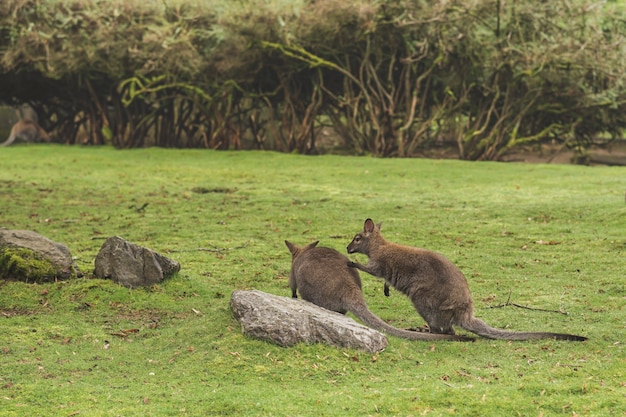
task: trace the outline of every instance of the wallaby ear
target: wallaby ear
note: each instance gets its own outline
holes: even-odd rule
[[[377,224],[376,227],[377,230],[380,231],[383,223],[381,222]]]
[[[316,241],[308,245],[303,249],[305,250],[311,249],[315,247],[316,247],[319,242],[320,241]]]
[[[297,246],[290,242],[286,240],[285,239],[285,243],[292,255],[295,255],[299,248]]]
[[[375,225],[371,218],[367,218],[364,224],[364,232],[366,233],[370,233],[374,231]]]

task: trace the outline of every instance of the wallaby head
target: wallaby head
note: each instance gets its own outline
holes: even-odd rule
[[[377,247],[385,242],[380,232],[382,223],[376,225],[369,217],[364,223],[364,227],[362,232],[356,234],[347,248],[347,252],[351,254],[354,253],[361,253],[369,256],[371,249]]]
[[[312,248],[316,247],[319,242],[320,241],[316,241],[303,247],[300,247],[286,240],[285,239],[285,243],[292,255],[292,261],[301,253],[306,251]]]
[[[36,122],[32,120],[19,120],[12,128],[9,138],[3,143],[0,146],[9,146],[18,138],[28,143],[46,142],[50,142],[50,137],[46,131]]]
[[[376,224],[369,217],[364,223],[364,227],[362,232],[356,234],[352,241],[347,248],[347,252],[351,254],[354,253],[361,253],[370,256],[372,248],[377,248],[384,244],[385,240],[380,232],[383,222]],[[388,297],[390,296],[389,285],[386,281],[384,287],[384,295]]]

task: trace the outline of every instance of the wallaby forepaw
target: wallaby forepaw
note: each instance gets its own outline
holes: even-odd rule
[[[347,266],[351,268],[356,268],[358,267],[357,263],[350,261],[348,263],[347,261]]]

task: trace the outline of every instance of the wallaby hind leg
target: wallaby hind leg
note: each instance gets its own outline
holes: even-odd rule
[[[453,322],[454,310],[435,310],[427,309],[423,307],[419,308],[416,306],[417,311],[424,319],[427,323],[431,333],[446,334],[454,335],[455,333],[454,329],[452,325]]]

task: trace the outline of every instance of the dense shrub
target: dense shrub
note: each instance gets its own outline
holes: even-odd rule
[[[618,2],[596,3],[587,0],[538,2],[533,0],[503,1],[327,0],[238,0],[189,1],[5,0],[0,6],[0,102],[31,102],[66,142],[111,143],[119,147],[151,146],[204,147],[227,149],[254,147],[307,153],[316,151],[320,128],[331,125],[343,145],[354,152],[386,156],[410,156],[437,140],[453,140],[465,159],[497,159],[516,146],[550,140],[582,149],[594,140],[616,138],[626,125],[626,88],[623,68],[626,64],[626,19]]]

